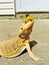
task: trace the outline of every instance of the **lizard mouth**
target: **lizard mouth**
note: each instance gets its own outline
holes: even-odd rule
[[[22,33],[24,34],[19,35],[20,38],[24,39],[28,38],[28,34]]]

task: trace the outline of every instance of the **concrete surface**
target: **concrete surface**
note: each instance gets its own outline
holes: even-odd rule
[[[37,62],[33,60],[29,57],[27,52],[24,51],[20,56],[13,58],[6,58],[0,57],[0,65],[49,65],[49,19],[36,19],[34,24],[33,31],[31,34],[30,39],[32,46],[31,44],[32,50],[32,52],[36,54],[42,58],[42,60]],[[0,19],[0,41],[5,40],[7,40],[17,36],[18,32],[18,29],[20,25],[21,25],[23,20],[19,19],[14,19],[10,18],[12,19]]]

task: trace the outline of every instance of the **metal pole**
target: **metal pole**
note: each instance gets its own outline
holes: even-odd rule
[[[16,0],[14,0],[14,8],[15,16],[16,18]]]
[[[21,0],[20,1],[20,10],[21,8]]]

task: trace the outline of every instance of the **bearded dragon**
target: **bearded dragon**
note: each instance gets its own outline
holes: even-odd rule
[[[1,41],[0,44],[0,55],[4,57],[13,57],[17,56],[23,52],[25,48],[26,49],[27,49],[28,52],[30,57],[34,60],[38,61],[39,59],[39,57],[36,57],[32,52],[30,49],[29,43],[30,41],[30,37],[29,37],[32,31],[32,29],[34,22],[34,18],[33,18],[30,16],[29,16],[24,20],[24,24],[22,25],[21,25],[18,35],[18,37],[16,37],[13,39],[5,41]]]

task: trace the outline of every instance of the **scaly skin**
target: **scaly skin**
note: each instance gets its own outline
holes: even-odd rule
[[[1,51],[0,55],[6,57],[13,57],[11,56],[18,52],[20,48],[24,45],[26,39],[27,40],[27,38],[25,39],[22,39],[21,37],[17,37],[11,40],[4,41],[0,42],[0,53]],[[25,28],[26,25],[22,27],[23,29],[27,29],[26,30],[22,30],[21,31],[21,27],[19,33],[20,36],[23,32],[27,33],[26,37],[28,37],[30,36],[28,36],[31,32],[30,28],[26,28],[28,29]],[[31,23],[27,24],[30,25],[32,28],[31,24],[33,23],[29,24]],[[14,48],[15,46],[15,50]],[[28,33],[28,31],[29,31],[29,32]],[[20,35],[20,33],[21,33],[21,34]],[[24,41],[24,42],[23,43],[23,41]]]
[[[19,50],[24,44],[23,40],[21,38],[17,37],[17,38],[10,40],[1,42],[0,45],[0,55],[6,57],[12,57],[12,55],[16,54]]]
[[[0,55],[6,57],[13,57],[14,54],[18,54],[17,53],[22,46],[24,46],[25,41],[27,40],[32,30],[32,22],[30,22],[30,23],[26,25],[25,23],[25,26],[22,27],[22,25],[21,27],[19,32],[19,36],[21,35],[22,36],[23,31],[25,33],[25,37],[27,38],[22,39],[21,37],[16,37],[16,38],[9,40],[0,42]],[[30,27],[25,27],[28,25]],[[21,28],[23,28],[23,30],[21,30]],[[24,37],[24,36],[23,35],[23,37]],[[24,41],[24,42],[23,43],[23,41]]]

